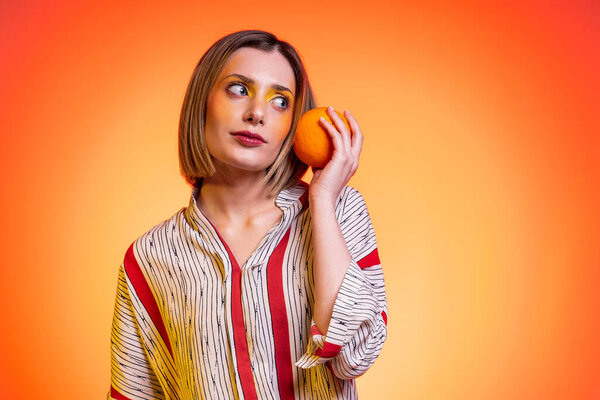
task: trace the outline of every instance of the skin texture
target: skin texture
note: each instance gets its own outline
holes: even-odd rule
[[[265,186],[259,182],[267,167],[274,161],[291,126],[293,109],[293,94],[296,90],[293,70],[285,58],[277,52],[269,53],[250,48],[240,48],[232,55],[219,75],[208,97],[206,128],[207,145],[217,171],[215,175],[204,178],[202,187],[197,199],[199,209],[216,227],[230,247],[241,268],[269,229],[279,223],[283,213],[275,203],[275,196],[269,196]],[[334,150],[332,158],[323,169],[313,169],[314,174],[309,187],[314,255],[315,301],[313,316],[318,328],[326,334],[336,296],[351,259],[334,212],[335,202],[341,191],[357,168],[363,137],[357,122],[347,110],[345,114],[353,133],[352,138],[345,125],[333,110],[327,111],[335,125],[320,121],[333,140]],[[256,147],[249,147],[239,143],[230,133],[242,130],[257,132],[268,142]],[[254,80],[254,84],[244,83],[228,86],[239,79],[227,76],[233,73],[240,74]],[[289,88],[292,93],[272,88],[273,83]],[[282,96],[288,96],[287,102]]]

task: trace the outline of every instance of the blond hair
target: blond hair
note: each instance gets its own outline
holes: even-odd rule
[[[250,47],[268,52],[277,51],[287,59],[294,71],[296,87],[292,124],[288,133],[274,162],[268,167],[263,181],[272,196],[286,188],[296,185],[309,167],[299,160],[292,149],[295,131],[302,113],[316,107],[316,102],[313,95],[303,63],[298,53],[289,43],[280,40],[273,34],[258,30],[243,30],[224,36],[212,45],[201,58],[193,72],[185,94],[180,116],[178,142],[180,170],[187,182],[197,187],[203,177],[210,176],[216,172],[206,144],[205,131],[206,106],[209,93],[216,79],[233,52],[243,47]]]

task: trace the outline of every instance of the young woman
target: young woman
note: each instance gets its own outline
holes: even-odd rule
[[[327,111],[335,124],[322,121],[334,144],[334,156],[324,168],[315,170],[310,185],[300,180],[308,168],[295,155],[292,148],[295,129],[302,114],[316,105],[301,59],[292,46],[261,30],[236,32],[220,39],[204,54],[193,73],[184,99],[179,128],[179,149],[181,173],[193,187],[188,205],[132,242],[119,269],[117,294],[111,337],[112,361],[110,399],[356,399],[355,378],[363,374],[375,361],[386,339],[387,307],[384,281],[373,227],[362,195],[346,184],[357,168],[363,137],[356,120],[346,111],[351,133],[333,110]]]

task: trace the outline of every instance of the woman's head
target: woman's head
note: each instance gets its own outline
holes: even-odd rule
[[[266,170],[275,160],[290,130],[294,110],[295,86],[295,76],[290,64],[284,56],[277,51],[268,52],[250,47],[241,47],[233,53],[217,77],[208,95],[205,114],[204,137],[213,165],[221,179],[236,179],[239,173],[244,174],[250,171],[255,172],[255,176],[262,178]],[[234,134],[243,131],[259,135],[265,140],[257,142],[255,146],[242,137]]]
[[[210,47],[200,60],[193,73],[184,98],[179,127],[179,153],[181,173],[190,184],[196,185],[201,177],[214,175],[217,166],[227,165],[250,170],[265,170],[264,182],[273,194],[298,182],[308,167],[298,159],[292,149],[293,136],[300,117],[304,112],[317,106],[300,57],[291,45],[278,39],[270,33],[254,30],[238,32],[225,36]],[[268,142],[256,147],[247,147],[240,144],[230,132],[245,130],[261,134]],[[255,81],[249,83],[244,77]],[[274,83],[280,87],[271,87]]]

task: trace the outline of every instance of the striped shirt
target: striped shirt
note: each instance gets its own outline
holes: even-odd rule
[[[372,224],[362,195],[353,187],[345,186],[338,197],[335,207],[335,214],[352,258],[334,303],[332,316],[326,335],[321,333],[311,317],[314,303],[313,254],[311,239],[311,215],[308,209],[308,183],[302,182],[278,193],[275,203],[284,212],[281,220],[268,231],[244,265],[240,267],[227,244],[214,226],[198,208],[194,199],[200,188],[193,187],[188,207],[183,207],[170,218],[153,227],[130,245],[118,270],[118,282],[111,336],[111,386],[106,399],[357,399],[355,378],[365,373],[379,355],[387,334],[387,304],[383,274]]]

